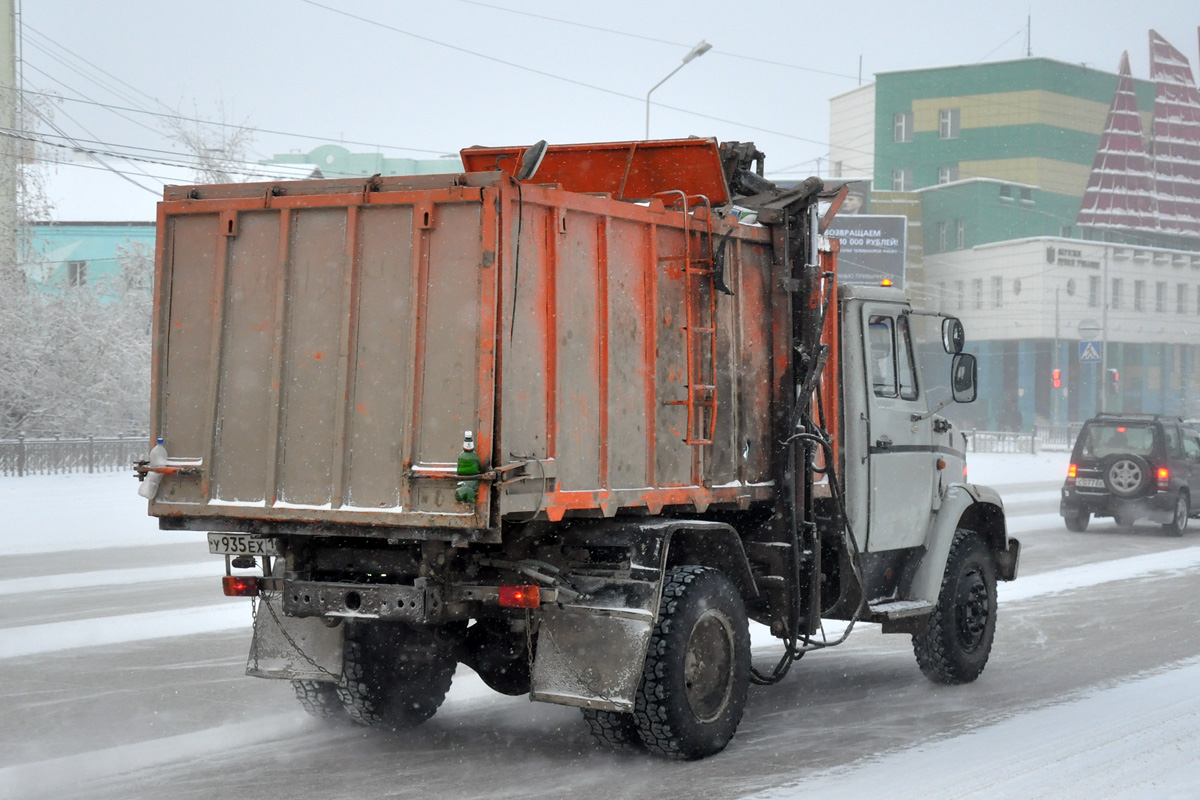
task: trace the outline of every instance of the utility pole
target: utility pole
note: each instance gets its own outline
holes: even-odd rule
[[[19,214],[17,207],[20,158],[23,143],[12,135],[19,129],[19,113],[20,93],[16,56],[17,0],[0,0],[0,275],[9,276],[15,274],[17,267],[17,251]]]

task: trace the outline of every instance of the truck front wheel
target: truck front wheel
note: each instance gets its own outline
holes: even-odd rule
[[[337,686],[337,693],[346,712],[355,723],[368,726],[384,726],[396,729],[415,727],[433,716],[444,700],[456,667],[456,660],[430,637],[397,624],[375,623],[355,625],[347,629],[344,645],[343,675]]]
[[[706,757],[724,749],[736,731],[746,704],[750,666],[750,647],[747,616],[741,596],[730,580],[718,570],[697,566],[674,567],[666,577],[660,603],[659,618],[651,637],[633,714],[641,740],[650,752],[670,758],[688,760]]]
[[[987,662],[994,637],[997,610],[995,567],[991,553],[982,538],[974,532],[960,529],[954,535],[937,603],[929,619],[926,633],[913,635],[914,652],[921,671],[932,681],[945,684],[958,684],[972,682],[981,674]]]

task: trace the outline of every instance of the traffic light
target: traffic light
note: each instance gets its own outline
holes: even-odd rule
[[[1060,389],[1062,385],[1061,378],[1061,369],[1052,369],[1052,387],[1056,389]]]
[[[1118,370],[1114,368],[1109,368],[1106,372],[1105,382],[1106,388],[1106,392],[1109,394],[1115,394],[1118,392],[1119,376]]]

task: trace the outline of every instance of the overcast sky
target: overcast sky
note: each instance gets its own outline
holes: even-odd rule
[[[145,158],[170,160],[183,149],[162,136],[163,115],[177,114],[255,127],[251,158],[309,150],[321,143],[342,141],[352,150],[419,158],[455,153],[464,146],[625,140],[643,137],[646,95],[702,38],[714,47],[670,78],[652,96],[649,131],[654,138],[694,135],[754,141],[767,154],[768,175],[803,177],[828,158],[829,99],[860,84],[879,72],[1021,58],[1025,53],[1029,2],[756,2],[727,0],[605,0],[601,2],[489,0],[357,0],[208,0],[202,3],[141,0],[83,4],[75,0],[24,0],[24,88],[60,95],[53,134],[113,152],[138,147]],[[1147,30],[1156,29],[1196,66],[1200,7],[1195,0],[1074,0],[1034,4],[1031,41],[1032,54],[1115,72],[1122,52],[1129,51],[1135,77],[1148,77]],[[93,186],[87,165],[56,166],[54,186]],[[179,170],[145,162],[142,172],[179,181]],[[148,205],[138,218],[153,219],[154,194],[124,185]],[[146,173],[131,178],[152,185]]]

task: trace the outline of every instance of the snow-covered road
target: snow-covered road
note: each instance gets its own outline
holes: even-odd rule
[[[1124,535],[1099,525],[1087,535],[1067,534],[1054,512],[1066,454],[972,458],[972,480],[999,485],[1023,542],[1021,578],[1001,587],[1001,619],[992,660],[980,681],[968,687],[934,687],[917,672],[906,637],[882,636],[876,626],[863,626],[842,649],[808,656],[780,687],[754,691],[740,734],[726,752],[705,762],[674,764],[612,756],[593,750],[574,710],[497,696],[462,666],[443,710],[422,729],[402,735],[317,726],[295,709],[288,686],[242,677],[249,619],[247,603],[219,596],[220,560],[208,555],[198,534],[159,534],[123,476],[64,476],[0,480],[0,505],[10,510],[0,536],[0,716],[10,723],[0,730],[0,797],[206,797],[224,793],[245,797],[603,797],[878,797],[1200,797],[1200,771],[1192,757],[1200,743],[1200,634],[1200,544],[1195,533],[1169,540],[1150,525]],[[769,663],[779,650],[761,630],[755,638],[756,658]]]

